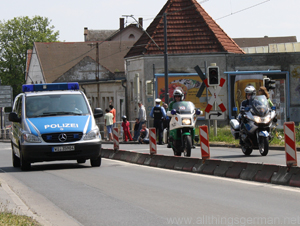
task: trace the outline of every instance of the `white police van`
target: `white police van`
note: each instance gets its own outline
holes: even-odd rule
[[[96,167],[101,165],[101,137],[99,129],[94,119],[103,116],[102,108],[95,108],[93,113],[84,93],[79,90],[79,83],[74,83],[65,83],[33,84],[23,85],[23,93],[21,93],[15,98],[12,111],[9,115],[9,120],[13,122],[11,134],[12,155],[13,167],[19,167],[23,170],[30,170],[32,163],[45,161],[68,160],[77,160],[78,163],[85,163],[86,159],[90,159],[91,166]]]

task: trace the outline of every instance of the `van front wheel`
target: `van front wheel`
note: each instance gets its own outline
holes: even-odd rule
[[[25,160],[23,156],[23,152],[20,147],[20,166],[22,171],[29,171],[31,168],[31,163]]]
[[[97,157],[99,158],[94,159],[90,159],[91,166],[94,167],[99,167],[101,164],[101,156]]]

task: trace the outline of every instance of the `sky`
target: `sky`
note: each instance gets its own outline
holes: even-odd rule
[[[0,0],[0,21],[3,22],[15,18],[13,17],[28,16],[31,18],[36,15],[50,19],[55,31],[59,31],[59,41],[72,42],[84,42],[84,37],[83,32],[85,26],[90,30],[117,30],[119,27],[119,18],[125,15],[132,15],[137,19],[141,16],[144,20],[144,28],[146,29],[168,0],[73,0],[25,0]],[[300,6],[300,0],[201,0],[197,0],[206,11],[220,26],[231,38],[256,37],[262,37],[267,36],[271,37],[284,36],[296,36],[300,43],[300,16],[299,12]],[[125,17],[125,21],[129,24],[135,21],[130,17]]]

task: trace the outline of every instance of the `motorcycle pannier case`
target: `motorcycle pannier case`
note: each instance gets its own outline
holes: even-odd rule
[[[232,134],[235,139],[239,139],[240,124],[239,124],[238,120],[234,119],[232,119],[230,120],[231,132]]]

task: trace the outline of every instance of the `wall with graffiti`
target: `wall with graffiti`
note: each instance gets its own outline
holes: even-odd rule
[[[169,86],[169,102],[173,101],[173,93],[176,87],[181,87],[184,93],[186,101],[190,101],[194,103],[197,109],[198,108],[199,108],[204,111],[205,107],[206,107],[207,103],[200,103],[199,99],[196,95],[202,83],[202,81],[199,76],[195,73],[189,73],[188,75],[186,74],[170,74],[168,78]],[[165,78],[163,74],[157,74],[156,77],[156,89],[157,97],[160,98],[164,103],[165,97]],[[203,97],[207,95],[205,90],[202,95]]]

